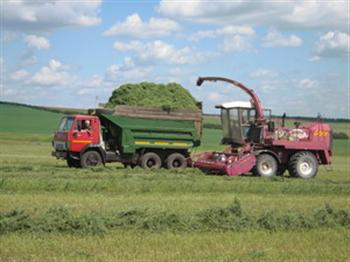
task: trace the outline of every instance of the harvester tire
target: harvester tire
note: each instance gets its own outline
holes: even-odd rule
[[[140,164],[142,168],[149,169],[158,169],[161,167],[162,163],[161,158],[156,153],[152,152],[147,152],[149,153],[145,153],[141,158]]]
[[[300,177],[304,179],[309,179],[315,177],[318,171],[318,162],[314,154],[310,152],[306,151],[302,151],[296,153],[290,158],[288,166],[288,170],[291,176],[298,177]]]
[[[82,166],[80,166],[80,161],[69,157],[68,159],[67,157],[67,161],[66,159],[68,167],[72,168],[73,167],[77,168]]]
[[[258,176],[267,177],[272,177],[276,175],[277,174],[278,166],[277,160],[272,155],[268,154],[264,153],[266,154],[261,154],[257,156],[256,160],[256,164],[254,168],[253,169],[253,174]]]
[[[187,162],[186,157],[179,153],[174,153],[170,155],[169,155],[166,160],[166,167],[169,169],[183,169],[187,167]]]
[[[102,159],[100,154],[96,151],[87,151],[82,155],[80,163],[83,168],[91,167],[100,165],[102,163]]]

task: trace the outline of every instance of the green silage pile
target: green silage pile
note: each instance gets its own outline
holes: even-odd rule
[[[117,105],[141,106],[150,107],[177,108],[175,109],[196,109],[198,103],[195,98],[191,95],[189,91],[184,88],[179,84],[175,83],[162,84],[158,84],[149,82],[143,82],[136,84],[125,84],[114,90],[106,105],[107,108],[112,108]]]

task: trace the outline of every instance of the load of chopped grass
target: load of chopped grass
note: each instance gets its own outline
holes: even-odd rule
[[[324,208],[314,210],[311,214],[306,215],[299,212],[292,211],[284,214],[278,214],[269,210],[257,215],[248,215],[241,207],[240,202],[236,199],[232,204],[227,207],[217,207],[198,212],[193,215],[186,216],[164,211],[159,213],[148,210],[140,210],[134,209],[127,211],[121,211],[105,215],[94,213],[77,216],[71,213],[68,209],[61,207],[49,209],[47,212],[40,216],[34,216],[24,211],[16,210],[4,213],[0,213],[0,234],[4,234],[12,232],[49,232],[71,233],[84,235],[104,234],[113,229],[138,230],[156,232],[171,231],[176,232],[185,231],[189,232],[194,231],[241,231],[252,230],[275,231],[306,230],[320,228],[350,228],[350,213],[342,209],[337,210],[326,204]]]
[[[158,107],[180,109],[198,109],[198,103],[195,98],[191,95],[189,91],[177,83],[160,84],[149,82],[142,82],[137,84],[125,84],[114,90],[108,102],[105,106],[107,108],[112,108],[118,105],[140,106],[151,107]]]

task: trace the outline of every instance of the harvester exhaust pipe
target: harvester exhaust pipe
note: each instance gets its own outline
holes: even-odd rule
[[[286,114],[285,112],[282,116],[282,127],[285,127],[285,122]]]

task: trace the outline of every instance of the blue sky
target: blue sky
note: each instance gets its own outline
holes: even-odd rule
[[[316,116],[320,112],[323,116],[349,118],[349,1],[227,1],[146,1],[34,1],[6,0],[1,2],[1,77],[0,100],[21,102],[30,104],[84,108],[95,107],[97,102],[107,102],[112,90],[124,83],[145,81],[160,82],[178,82],[190,91],[196,98],[204,103],[204,112],[215,113],[214,105],[229,101],[249,99],[241,92],[221,83],[203,85],[200,89],[194,85],[197,76],[222,76],[232,78],[246,84],[257,92],[266,108],[271,108],[276,115],[285,112],[290,115]]]

